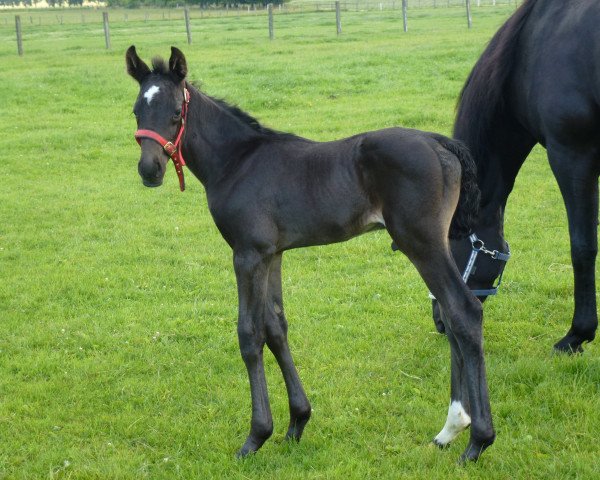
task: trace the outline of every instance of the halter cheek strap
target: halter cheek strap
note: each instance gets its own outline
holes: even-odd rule
[[[185,190],[185,183],[184,179],[183,168],[186,164],[181,151],[181,141],[184,133],[187,118],[188,106],[190,99],[190,95],[188,90],[184,87],[184,101],[182,105],[180,125],[174,142],[169,141],[154,131],[145,129],[140,129],[135,132],[134,136],[139,145],[144,137],[155,141],[160,144],[165,152],[173,161],[174,166],[179,179],[180,187],[181,192]]]
[[[484,242],[474,233],[468,237],[470,238],[472,249],[468,261],[462,276],[464,282],[467,283],[474,269],[477,258],[480,253],[490,256],[494,260],[505,262],[499,273],[497,284],[489,289],[475,289],[470,291],[476,296],[480,297],[496,295],[502,280],[502,278],[506,264],[510,258],[510,250],[506,253],[500,252],[496,250],[491,251],[486,249]],[[429,298],[435,301],[435,297],[429,292]]]

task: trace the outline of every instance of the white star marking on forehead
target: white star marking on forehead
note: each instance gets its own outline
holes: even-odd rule
[[[159,87],[155,85],[153,85],[143,94],[144,98],[146,98],[148,105],[150,105],[152,100],[156,94],[160,91]]]

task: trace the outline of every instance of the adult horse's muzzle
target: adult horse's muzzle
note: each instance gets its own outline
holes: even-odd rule
[[[465,267],[462,275],[464,283],[467,283],[471,291],[482,303],[490,296],[496,295],[501,284],[505,266],[511,256],[509,247],[507,242],[503,240],[504,248],[505,251],[493,250],[489,250],[486,246],[484,242],[473,233],[468,239],[470,243],[470,248]],[[439,305],[434,297],[430,294],[432,302],[432,314],[436,328],[439,333],[445,333],[445,328],[441,316]]]

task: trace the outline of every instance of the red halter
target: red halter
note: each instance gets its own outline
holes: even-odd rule
[[[152,130],[140,129],[135,132],[135,139],[141,146],[141,139],[144,138],[152,139],[161,145],[167,154],[173,161],[179,180],[181,192],[185,190],[184,176],[182,167],[186,164],[185,163],[180,147],[182,137],[185,130],[185,126],[190,98],[189,91],[184,86],[184,101],[182,105],[181,116],[181,122],[174,142],[170,142],[160,135]]]

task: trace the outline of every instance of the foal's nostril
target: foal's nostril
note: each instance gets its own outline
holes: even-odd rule
[[[162,179],[163,174],[161,166],[157,159],[148,159],[142,158],[138,164],[138,173],[142,178],[145,185],[152,186],[160,184]]]
[[[151,160],[141,159],[138,164],[138,171],[140,175],[144,177],[151,178],[156,177],[160,171],[160,167],[159,163],[155,160]]]

